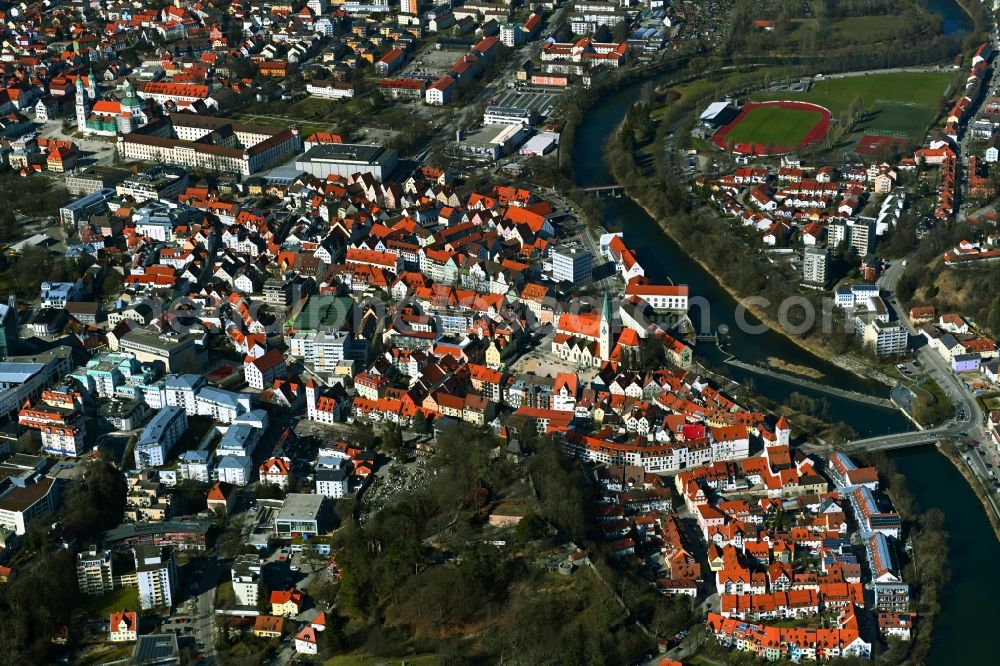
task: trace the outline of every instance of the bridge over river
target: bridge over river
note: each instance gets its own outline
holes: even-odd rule
[[[835,450],[847,453],[862,451],[888,451],[932,444],[936,444],[939,440],[957,435],[958,426],[953,424],[923,431],[895,433],[855,440],[836,446]],[[812,453],[830,453],[830,447],[818,444],[808,443],[801,448],[805,451]]]

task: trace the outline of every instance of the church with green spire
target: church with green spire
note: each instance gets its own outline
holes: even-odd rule
[[[85,134],[94,134],[102,136],[113,136],[130,133],[147,124],[151,119],[145,104],[137,95],[133,84],[126,78],[113,94],[104,99],[99,99],[95,79],[91,76],[87,77],[87,87],[84,86],[84,76],[79,76],[76,82],[76,118],[78,129]]]

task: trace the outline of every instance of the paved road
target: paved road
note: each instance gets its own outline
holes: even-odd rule
[[[222,564],[219,560],[213,558],[199,561],[198,566],[203,566],[203,575],[193,579],[192,584],[197,584],[199,591],[193,591],[195,602],[195,608],[192,613],[193,631],[196,642],[203,645],[204,666],[214,666],[218,662],[215,646],[215,614],[214,603],[215,589],[221,574]]]
[[[958,150],[960,161],[960,167],[958,171],[956,185],[959,189],[959,193],[964,193],[968,180],[965,172],[968,165],[969,151],[969,142],[972,134],[968,131],[968,120],[959,127],[960,136]],[[990,70],[990,79],[984,82],[979,93],[968,112],[967,119],[971,120],[977,116],[985,100],[996,87],[998,80],[998,71],[999,67],[995,66]],[[992,25],[988,32],[995,53],[1000,43],[1000,34],[998,34],[996,18],[991,12]],[[957,217],[960,221],[965,219],[965,212],[959,211]]]
[[[854,440],[839,447],[846,452],[857,451],[870,451],[889,450],[924,445],[935,442],[952,434],[958,430],[954,425],[914,432],[895,433]]]
[[[968,442],[974,440],[980,442],[979,449],[962,455],[977,482],[986,492],[987,502],[996,516],[1000,518],[1000,498],[993,488],[993,469],[997,463],[997,452],[986,426],[986,418],[977,400],[967,389],[942,356],[925,343],[916,350],[918,360],[931,377],[942,389],[955,408],[955,417],[938,428],[914,433],[899,433],[853,441],[845,446],[843,450],[888,450],[935,442],[945,439]],[[878,286],[887,294],[886,302],[896,312],[899,319],[907,328],[911,335],[917,336],[917,329],[910,320],[907,312],[900,307],[895,295],[899,279],[905,269],[905,260],[900,260],[888,268],[879,279]]]
[[[980,446],[962,454],[963,462],[972,472],[984,493],[991,510],[1000,517],[1000,492],[993,485],[993,476],[991,476],[997,466],[996,449],[992,445],[990,440],[980,440]]]
[[[984,416],[977,400],[965,388],[961,380],[953,371],[944,358],[927,344],[923,344],[916,349],[916,355],[922,366],[939,385],[954,405],[958,419],[955,427],[959,430],[973,427],[980,430],[979,434],[984,434],[982,427],[985,422]],[[919,336],[919,331],[909,319],[909,315],[899,304],[895,294],[899,279],[905,269],[905,259],[891,265],[879,279],[877,286],[886,293],[886,302],[896,313],[898,318],[906,327],[911,336]],[[985,436],[977,438],[984,440]]]

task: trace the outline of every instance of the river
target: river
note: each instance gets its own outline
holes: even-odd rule
[[[995,611],[992,603],[997,584],[987,563],[1000,561],[1000,542],[995,538],[981,503],[965,480],[952,464],[931,446],[896,452],[892,458],[897,467],[906,477],[908,486],[915,496],[921,509],[939,508],[945,515],[945,521],[950,537],[949,542],[951,581],[941,595],[942,612],[937,617],[932,648],[927,661],[930,666],[949,664],[988,664],[997,662],[995,645],[991,636],[994,629]]]
[[[894,453],[892,457],[906,477],[922,509],[937,508],[945,512],[950,538],[950,565],[953,580],[942,596],[942,611],[935,631],[933,648],[927,663],[934,666],[958,659],[962,664],[994,663],[991,596],[997,585],[986,563],[1000,561],[1000,549],[980,501],[951,463],[931,447]],[[644,210],[627,199],[606,199],[604,206],[605,227],[624,230],[626,244],[636,249],[640,261],[651,278],[689,284],[693,296],[702,296],[708,303],[708,318],[713,331],[721,324],[728,325],[731,333],[730,351],[745,360],[761,362],[771,355],[821,371],[824,381],[845,388],[863,391],[876,390],[871,384],[807,352],[773,331],[748,336],[735,326],[736,301],[699,265],[687,257]],[[574,147],[577,186],[607,185],[614,181],[603,163],[601,147],[637,97],[642,84],[634,84],[606,96],[586,114],[578,130]],[[863,435],[906,430],[913,427],[898,411],[883,409],[816,393],[784,382],[753,375],[759,392],[775,400],[783,400],[794,391],[829,400],[831,418],[845,421]],[[738,369],[730,368],[735,379],[745,380]],[[929,0],[933,5],[947,0]]]
[[[636,249],[639,260],[651,279],[690,285],[692,297],[703,298],[708,305],[691,313],[700,330],[703,320],[708,324],[708,332],[717,330],[720,325],[726,325],[730,332],[727,350],[741,359],[750,362],[765,363],[768,357],[777,357],[793,364],[811,367],[823,373],[822,381],[844,388],[888,396],[887,387],[863,379],[813,355],[770,329],[757,334],[744,333],[737,324],[737,303],[699,264],[688,257],[644,210],[627,198],[604,200],[605,227],[623,230],[626,244]],[[605,96],[599,104],[590,110],[578,131],[574,153],[576,165],[575,181],[581,186],[607,185],[614,182],[605,166],[598,148],[621,120],[640,88],[637,84]],[[829,400],[831,419],[848,421],[863,436],[906,430],[912,426],[899,411],[880,408],[838,398],[727,366],[736,381],[753,380],[762,394],[782,402],[793,392]],[[719,356],[712,348],[703,346],[697,352],[712,361],[719,361]],[[759,325],[759,320],[745,312],[747,323]]]
[[[942,35],[949,37],[959,35],[970,31],[973,27],[973,23],[968,14],[953,0],[922,0],[927,10],[941,17],[942,21]]]

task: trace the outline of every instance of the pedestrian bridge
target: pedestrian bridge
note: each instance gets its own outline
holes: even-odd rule
[[[625,191],[624,186],[618,185],[605,185],[601,186],[595,186],[580,188],[585,192],[594,193],[600,196],[611,196],[618,197],[623,195]]]

